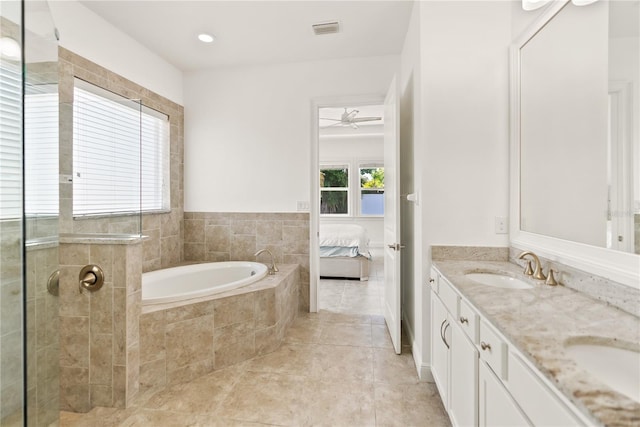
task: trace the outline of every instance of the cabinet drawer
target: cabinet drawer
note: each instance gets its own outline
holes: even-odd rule
[[[467,336],[474,344],[478,344],[479,326],[479,317],[475,310],[471,307],[467,301],[461,299],[459,305],[459,315],[457,318],[457,322],[461,327],[461,328]]]
[[[581,424],[572,414],[568,408],[562,403],[552,390],[549,389],[542,381],[522,360],[519,356],[509,351],[508,362],[508,380],[507,384],[510,392],[534,425],[549,425],[562,426],[577,425]]]
[[[439,281],[439,295],[442,301],[449,312],[457,319],[458,315],[458,301],[459,297],[457,293],[454,291],[452,286],[444,277],[440,276]]]
[[[480,357],[491,367],[498,377],[505,381],[507,372],[507,346],[506,344],[486,321],[481,320],[480,325],[479,337]]]

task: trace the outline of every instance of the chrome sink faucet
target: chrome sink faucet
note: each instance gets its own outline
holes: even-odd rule
[[[269,275],[273,275],[277,272],[279,271],[277,267],[275,262],[275,258],[271,251],[267,249],[262,249],[257,252],[253,255],[256,257],[265,252],[266,252],[270,255],[271,259],[271,266],[267,267],[269,268]]]
[[[530,275],[534,278],[540,280],[545,280],[546,277],[542,270],[541,262],[536,254],[530,251],[523,251],[518,257],[518,259],[525,259],[526,256],[531,256],[535,263],[535,270],[532,270],[531,265],[531,261],[527,260],[527,266],[525,267],[524,274],[526,275]]]

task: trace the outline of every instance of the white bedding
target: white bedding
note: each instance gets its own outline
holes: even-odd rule
[[[366,230],[362,226],[353,224],[320,224],[319,243],[321,250],[321,256],[358,256],[359,255],[369,258],[369,239]],[[336,250],[336,248],[349,248],[350,255],[348,255],[342,250]]]

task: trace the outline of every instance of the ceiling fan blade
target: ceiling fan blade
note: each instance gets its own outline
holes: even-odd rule
[[[327,118],[319,118],[319,120],[326,120],[333,121],[342,122],[342,120],[341,119]]]
[[[382,120],[382,117],[357,117],[350,120],[353,122],[360,122],[375,121]]]

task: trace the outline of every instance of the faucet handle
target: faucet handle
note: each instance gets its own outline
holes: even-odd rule
[[[531,260],[526,260],[526,265],[524,270],[524,274],[529,276],[533,275],[533,270]]]
[[[559,273],[558,271],[551,268],[550,267],[549,272],[547,278],[545,282],[546,284],[551,286],[555,286],[559,284],[555,278],[554,275],[554,270],[555,272],[555,273]]]

